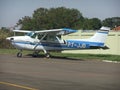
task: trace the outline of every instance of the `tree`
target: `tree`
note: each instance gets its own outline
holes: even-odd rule
[[[33,21],[31,17],[27,16],[24,17],[18,21],[17,25],[22,25],[21,29],[28,30],[32,30],[33,28],[32,24],[33,26]]]
[[[51,24],[51,28],[59,28],[63,27],[76,28],[76,25],[79,20],[79,19],[83,18],[82,14],[76,9],[69,9],[64,7],[60,7],[58,8],[54,9],[56,8],[52,8],[50,9],[48,14],[50,15],[48,16],[50,20],[51,18],[50,22]]]
[[[120,17],[113,17],[111,18],[106,18],[106,19],[102,21],[102,25],[105,26],[107,26],[113,28],[117,26],[120,26]]]
[[[38,9],[34,11],[33,15],[33,19],[32,17],[34,24],[33,22],[34,26],[34,29],[40,30],[43,29],[48,29],[48,24],[47,26],[48,22],[48,9],[44,8],[38,8]]]
[[[78,29],[81,27],[77,25],[81,22],[80,21],[82,22],[83,18],[82,14],[76,9],[71,9],[63,7],[59,7],[57,8],[52,8],[48,9],[44,8],[39,8],[36,10],[34,12],[32,17],[26,16],[19,20],[17,24],[18,25],[22,25],[21,29],[37,30],[48,29],[62,28],[65,27],[76,29]]]
[[[86,29],[95,30],[99,29],[102,25],[101,24],[101,20],[97,18],[93,18],[91,19],[85,18],[83,24],[83,29],[85,30]]]
[[[43,8],[39,8],[35,10],[32,16],[33,17],[26,16],[19,20],[17,24],[17,25],[21,25],[22,26],[21,29],[32,30],[39,30],[50,29],[63,28],[65,27],[75,29],[90,29],[94,30],[99,29],[103,24],[103,26],[107,26],[112,28],[116,26],[119,26],[120,24],[120,17],[107,18],[101,22],[101,20],[97,18],[85,18],[83,17],[81,12],[76,9],[72,8],[73,9],[63,7],[59,7],[57,8],[49,8],[51,9]]]
[[[97,18],[94,18],[90,19],[90,21],[91,29],[96,30],[100,28],[102,26],[101,21],[101,20]]]

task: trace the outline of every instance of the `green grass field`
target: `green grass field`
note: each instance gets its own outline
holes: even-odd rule
[[[88,59],[101,60],[105,60],[116,61],[120,61],[120,55],[114,55],[100,54],[73,54],[63,53],[59,53],[51,52],[52,57],[53,56],[60,57],[64,57],[76,59]],[[18,51],[17,49],[16,49],[0,49],[0,54],[15,54],[15,56]],[[34,53],[31,51],[23,51],[23,55],[26,55]]]

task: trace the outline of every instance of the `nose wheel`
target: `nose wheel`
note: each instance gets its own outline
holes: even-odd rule
[[[19,50],[21,51],[17,53],[17,57],[22,57],[22,50]]]
[[[22,57],[22,52],[18,52],[17,55],[17,57]]]

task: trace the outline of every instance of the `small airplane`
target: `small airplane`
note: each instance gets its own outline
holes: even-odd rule
[[[7,37],[6,39],[10,41],[14,47],[18,49],[19,50],[21,50],[17,53],[17,57],[22,57],[22,50],[30,50],[34,51],[33,56],[35,57],[39,55],[37,54],[41,51],[44,51],[46,57],[50,57],[50,55],[49,51],[54,51],[71,50],[77,50],[94,49],[101,49],[99,48],[105,49],[109,49],[108,47],[104,45],[106,39],[109,31],[111,29],[108,27],[101,27],[100,30],[95,33],[91,38],[85,39],[72,39],[64,40],[59,37],[61,35],[66,35],[68,34],[77,32],[79,30],[75,30],[66,28],[58,29],[54,29],[38,31],[34,31],[18,30],[13,30],[13,32],[15,32],[28,33],[24,36],[17,36]]]

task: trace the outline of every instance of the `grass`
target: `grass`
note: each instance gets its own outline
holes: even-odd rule
[[[114,55],[100,54],[74,54],[62,53],[58,53],[52,52],[51,54],[52,56],[63,57],[71,58],[78,59],[90,59],[101,60],[105,60],[116,61],[120,61],[120,55]],[[17,49],[0,49],[0,54],[15,54],[19,51]],[[23,51],[24,56],[25,55],[33,53],[32,51]]]
[[[0,49],[0,54],[15,54],[19,52],[19,50],[15,49]],[[28,54],[33,52],[25,50],[24,49],[23,54]]]
[[[120,61],[120,55],[116,55],[102,54],[73,54],[61,53],[63,54],[59,53],[58,54],[54,54],[55,57],[56,55],[66,57],[78,59],[88,59],[101,60],[105,60],[116,61]]]

